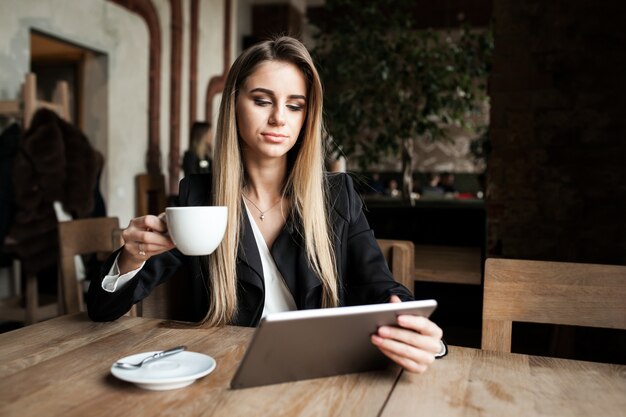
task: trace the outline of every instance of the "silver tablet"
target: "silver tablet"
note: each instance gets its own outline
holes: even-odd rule
[[[231,382],[231,388],[242,388],[380,369],[392,362],[377,349],[370,341],[370,337],[381,325],[395,325],[397,316],[401,314],[410,314],[428,317],[438,305],[434,299],[408,302],[296,311],[271,314],[262,319]]]

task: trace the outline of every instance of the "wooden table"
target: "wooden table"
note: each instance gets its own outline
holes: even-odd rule
[[[455,347],[451,347],[449,356],[437,362],[431,370],[422,375],[403,373],[382,413],[383,417],[416,415],[431,416],[552,416],[557,417],[590,416],[626,416],[626,366],[567,360]]]
[[[219,329],[195,328],[157,319],[124,317],[113,323],[92,323],[82,314],[62,317],[0,335],[0,416],[154,416],[161,415],[184,416],[432,416],[590,416],[626,416],[626,366],[611,365],[488,352],[451,346],[449,357],[438,361],[425,375],[412,375],[391,367],[385,371],[349,375],[239,390],[229,390],[229,384],[253,330],[245,328],[227,327]],[[218,365],[214,372],[185,388],[169,391],[147,391],[112,377],[109,366],[120,357],[139,352],[166,348],[183,343],[191,350],[214,356]]]

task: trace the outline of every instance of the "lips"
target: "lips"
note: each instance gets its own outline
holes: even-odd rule
[[[285,141],[288,137],[288,135],[280,134],[281,133],[268,132],[264,132],[260,134],[268,141],[274,143],[281,143]]]

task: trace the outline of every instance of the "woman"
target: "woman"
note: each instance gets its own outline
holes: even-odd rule
[[[189,149],[184,153],[182,166],[185,177],[194,174],[207,173],[211,173],[212,145],[211,131],[210,129],[211,125],[207,122],[195,122],[192,126],[190,136]]]
[[[189,304],[196,307],[197,318],[211,325],[230,324],[256,326],[264,314],[288,310],[390,302],[412,299],[410,292],[393,279],[364,216],[360,199],[347,174],[325,175],[323,170],[322,117],[322,89],[320,80],[309,53],[299,41],[287,36],[256,45],[243,52],[229,71],[223,94],[217,129],[212,183],[206,176],[192,176],[181,181],[180,205],[214,204],[228,207],[228,226],[222,243],[209,258],[186,257],[176,250],[166,233],[167,227],[160,217],[148,216],[133,219],[123,234],[125,245],[105,266],[106,277],[90,286],[89,313],[91,318],[100,321],[117,319],[184,263],[193,281]],[[441,329],[426,318],[400,315],[397,327],[382,326],[371,341],[386,355],[409,371],[422,372],[442,352]]]

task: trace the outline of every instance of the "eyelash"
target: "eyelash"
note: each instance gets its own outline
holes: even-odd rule
[[[254,103],[259,106],[264,107],[272,104],[272,102],[268,100],[262,99],[254,99]],[[304,106],[296,105],[287,105],[287,107],[291,110],[295,112],[298,112],[303,111]]]
[[[298,112],[303,111],[303,106],[297,105],[289,105],[287,106],[290,110]]]

